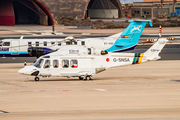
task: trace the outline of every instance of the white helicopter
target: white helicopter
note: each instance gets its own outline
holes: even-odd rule
[[[155,44],[144,53],[114,53],[100,50],[92,48],[87,48],[83,46],[74,46],[74,45],[60,48],[60,50],[40,57],[33,65],[27,66],[26,66],[17,72],[21,74],[35,76],[35,81],[39,81],[39,77],[37,76],[48,77],[52,76],[65,77],[79,77],[80,80],[89,80],[93,79],[91,77],[96,74],[106,70],[107,69],[112,67],[128,65],[137,64],[154,60],[160,59],[159,54],[167,42],[169,40],[162,38],[160,38]]]

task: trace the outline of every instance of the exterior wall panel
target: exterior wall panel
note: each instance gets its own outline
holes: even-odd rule
[[[91,18],[118,18],[118,9],[116,10],[94,10],[92,9],[88,11],[89,16],[91,16]]]
[[[15,25],[15,20],[13,7],[12,2],[11,0],[1,0],[0,9],[0,25]]]

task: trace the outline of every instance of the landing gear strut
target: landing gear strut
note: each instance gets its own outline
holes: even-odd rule
[[[79,76],[79,80],[83,80],[85,78],[83,76]]]
[[[39,77],[35,77],[34,81],[35,79],[35,81],[39,81]]]
[[[91,79],[92,76],[86,76],[84,80],[85,81],[92,80],[92,77]]]

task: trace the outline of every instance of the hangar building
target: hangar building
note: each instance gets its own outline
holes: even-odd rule
[[[117,0],[0,0],[0,25],[5,25],[26,24],[32,24],[49,25],[53,25],[55,20],[57,20],[61,17],[64,16],[66,17],[71,16],[78,19],[81,19],[89,17],[92,18],[118,18],[122,17],[122,12],[121,3]]]

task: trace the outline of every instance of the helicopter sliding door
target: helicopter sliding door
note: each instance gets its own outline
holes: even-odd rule
[[[78,60],[76,59],[71,59],[63,58],[61,61],[61,76],[68,77],[77,77],[78,75],[78,71],[79,69],[78,64]]]
[[[59,61],[56,59],[52,60],[48,59],[45,59],[43,66],[41,68],[41,74],[40,72],[41,76],[49,77],[50,76],[60,76],[60,72]]]
[[[53,59],[51,69],[51,75],[54,76],[60,76],[60,64],[58,59]]]

